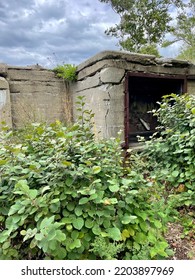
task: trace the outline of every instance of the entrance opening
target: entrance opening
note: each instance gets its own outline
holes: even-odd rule
[[[137,142],[137,136],[143,136],[147,138],[153,134],[157,125],[157,120],[152,114],[148,112],[154,109],[158,108],[157,101],[161,101],[163,95],[171,94],[172,93],[179,94],[183,93],[187,91],[186,86],[186,76],[174,76],[168,75],[164,76],[149,74],[132,73],[128,73],[126,80],[126,87],[125,110],[126,110],[125,117],[125,141],[126,147],[133,145]]]

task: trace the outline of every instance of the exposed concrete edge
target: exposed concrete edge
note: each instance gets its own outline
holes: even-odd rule
[[[188,67],[192,65],[194,65],[188,61],[184,60],[180,60],[169,58],[157,58],[156,56],[152,55],[140,54],[128,52],[120,51],[114,51],[106,50],[104,51],[99,53],[90,58],[77,66],[77,71],[79,72],[84,69],[95,64],[96,63],[103,60],[113,59],[117,59],[124,60],[128,62],[139,63],[139,64],[148,65],[160,65],[166,67],[173,67],[171,66],[180,67]]]
[[[106,50],[99,53],[88,59],[82,63],[77,66],[77,70],[78,72],[84,69],[85,68],[90,66],[100,61],[110,59],[122,59],[126,60],[130,62],[134,62],[138,60],[139,58],[143,58],[143,62],[145,60],[155,60],[156,57],[153,55],[146,55],[133,53],[121,51],[114,51]]]
[[[17,66],[7,65],[7,69],[10,70],[14,69],[15,70],[33,70],[48,71],[52,71],[52,70],[45,68],[37,64],[36,65],[22,66]]]

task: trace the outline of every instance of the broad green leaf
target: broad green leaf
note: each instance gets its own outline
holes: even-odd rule
[[[115,227],[111,228],[109,228],[106,230],[108,234],[109,237],[115,241],[120,241],[121,239],[121,233],[119,229]]]
[[[68,161],[62,161],[62,163],[63,165],[68,167],[72,165],[72,163]]]
[[[133,242],[133,248],[137,250],[138,251],[140,251],[140,246],[137,242]]]
[[[10,216],[14,214],[19,211],[22,207],[21,204],[17,203],[13,205],[12,205],[8,213],[8,216]]]
[[[130,215],[124,215],[122,218],[121,222],[123,223],[121,224],[129,224],[130,222]]]
[[[164,250],[169,246],[167,242],[165,242],[161,241],[163,242],[158,242],[157,246],[159,250],[163,251]]]
[[[55,216],[50,216],[52,217],[48,218],[47,217],[43,219],[40,225],[41,230],[43,228],[45,228],[51,226],[51,225],[54,221]]]
[[[9,236],[10,235],[8,231],[4,231],[0,233],[0,243],[3,243]]]
[[[87,219],[85,222],[86,229],[87,228],[92,228],[93,227],[95,222],[93,221],[95,220]]]
[[[179,175],[179,171],[176,170],[171,173],[171,174],[173,177],[177,177]]]
[[[162,223],[160,221],[156,220],[154,222],[155,227],[159,228],[158,229],[162,228]]]
[[[44,237],[45,236],[41,233],[37,233],[35,236],[35,238],[37,241],[41,241]]]
[[[32,238],[30,245],[28,246],[32,249],[36,247],[37,245],[37,240],[33,239]]]
[[[71,202],[67,204],[67,209],[72,212],[75,207],[75,203],[73,202]]]
[[[79,205],[87,204],[86,203],[90,200],[86,197],[84,197],[79,200]]]
[[[191,110],[192,114],[195,114],[195,108],[194,106]]]
[[[64,260],[66,258],[67,254],[67,252],[65,248],[60,247],[55,250],[56,256],[57,256],[59,260]]]
[[[92,228],[92,232],[96,235],[100,235],[101,234],[101,230],[99,226],[100,225],[96,225]]]
[[[97,174],[101,171],[101,167],[99,166],[93,166],[93,169],[92,167],[93,174]]]
[[[73,241],[69,246],[70,249],[72,250],[76,248],[80,248],[81,247],[81,243],[80,239],[77,239]]]
[[[30,229],[27,230],[25,235],[23,241],[25,241],[35,236],[37,232],[37,228],[32,229],[34,230]]]
[[[81,216],[82,214],[82,207],[77,206],[74,211],[77,216]]]
[[[60,242],[67,240],[66,239],[66,234],[64,233],[60,230],[56,230],[56,239]]]
[[[75,228],[79,230],[84,226],[84,222],[83,218],[79,217],[75,219],[75,221],[74,219],[72,223],[74,227]]]
[[[73,240],[78,239],[79,235],[79,231],[75,230],[71,233],[71,237]]]
[[[48,186],[46,186],[42,188],[41,192],[42,196],[47,190],[50,190],[50,187]]]
[[[49,248],[53,251],[55,251],[57,246],[57,241],[55,240],[51,240],[49,243]]]
[[[35,190],[30,190],[28,194],[30,198],[31,199],[35,199],[37,197],[38,191],[39,190],[33,189]]]
[[[126,229],[124,229],[121,234],[122,238],[124,241],[131,236],[130,235],[130,234],[128,230]]]
[[[140,224],[140,228],[145,232],[147,232],[149,230],[147,222],[143,221],[145,222],[141,222]]]
[[[51,240],[55,239],[56,235],[56,229],[54,228],[51,230],[50,230],[47,236],[48,241],[52,241]]]
[[[73,183],[74,179],[72,177],[68,177],[65,182],[68,187],[70,187]]]
[[[122,218],[121,222],[123,223],[121,224],[125,224],[134,223],[137,218],[137,216],[131,215],[129,215],[125,214]]]
[[[26,180],[19,180],[15,187],[16,192],[18,190],[22,191],[22,192],[27,194],[29,191],[29,187]]]
[[[128,226],[128,231],[130,235],[130,236],[134,236],[135,234],[135,230],[133,228],[129,227]]]
[[[156,236],[150,232],[148,234],[148,240],[150,243],[155,244],[157,239],[156,240]]]
[[[147,237],[144,233],[140,232],[137,232],[134,237],[134,239],[137,243],[142,244],[144,244],[147,239]]]
[[[115,192],[119,191],[119,185],[115,185],[117,184],[113,185],[109,185],[109,189],[111,192]]]
[[[10,241],[6,241],[2,246],[2,249],[5,250],[9,248],[10,246]]]
[[[0,160],[0,166],[6,164],[7,162],[7,160]]]

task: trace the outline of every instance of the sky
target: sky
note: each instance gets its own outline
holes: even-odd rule
[[[44,67],[53,68],[58,64],[69,63],[77,65],[94,55],[105,50],[119,50],[118,42],[116,38],[105,35],[105,30],[119,22],[119,17],[108,4],[102,3],[97,0],[0,0],[0,63],[5,63],[9,65],[24,66],[38,64]],[[177,50],[173,48],[168,51],[162,51],[162,55],[167,56],[175,56]]]

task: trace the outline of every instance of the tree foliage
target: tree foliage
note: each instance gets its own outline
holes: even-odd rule
[[[171,33],[173,39],[164,41],[162,46],[167,47],[171,45],[179,42],[181,44],[179,56],[178,54],[177,58],[192,61],[190,62],[195,63],[195,0],[184,1],[186,2],[176,11],[177,14],[175,22],[173,25]]]
[[[181,1],[160,0],[150,0],[132,1],[122,0],[124,1],[116,0],[99,0],[111,5],[115,12],[119,14],[121,19],[119,24],[115,25],[115,27],[112,27],[106,31],[107,34],[119,38],[119,43],[122,48],[128,50],[135,52],[141,52],[146,51],[154,53],[154,46],[157,51],[157,45],[162,43],[166,33],[172,31],[172,27],[170,23],[172,18],[171,17],[169,10],[172,6],[179,6]],[[152,48],[148,48],[148,47],[152,45]]]

